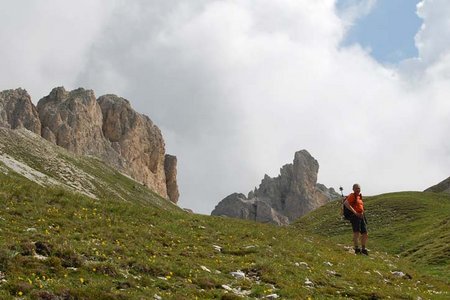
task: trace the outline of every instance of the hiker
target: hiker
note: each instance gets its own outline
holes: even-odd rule
[[[364,205],[362,200],[361,189],[359,184],[355,183],[353,186],[353,193],[349,194],[346,198],[344,202],[345,207],[349,209],[352,214],[349,219],[352,225],[353,234],[353,238],[354,248],[355,254],[361,254],[368,255],[368,252],[366,248],[366,244],[368,239],[367,224],[364,214]],[[361,244],[361,248],[359,248],[359,240]]]

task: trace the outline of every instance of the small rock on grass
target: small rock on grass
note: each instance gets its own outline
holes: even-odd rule
[[[207,272],[211,273],[211,272],[208,268],[204,266],[200,266],[201,269]]]
[[[230,274],[234,277],[238,279],[245,279],[245,273],[240,270],[235,271],[237,272],[231,272]]]

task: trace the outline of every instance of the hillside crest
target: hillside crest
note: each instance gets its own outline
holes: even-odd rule
[[[424,190],[424,192],[429,192],[442,193],[446,193],[450,194],[450,177],[448,177],[448,178],[435,185]]]

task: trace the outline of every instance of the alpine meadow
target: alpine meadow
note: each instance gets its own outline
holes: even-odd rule
[[[450,300],[450,42],[450,0],[84,0],[70,1],[48,0],[0,1],[0,300],[345,300]]]
[[[443,193],[402,192],[367,198],[371,253],[369,257],[352,254],[349,225],[339,216],[340,201],[332,201],[288,226],[278,226],[224,217],[198,215],[185,211],[94,157],[78,156],[59,147],[24,129],[17,130],[1,129],[0,197],[1,209],[0,296],[5,299],[331,299],[449,299],[449,229],[450,195]]]

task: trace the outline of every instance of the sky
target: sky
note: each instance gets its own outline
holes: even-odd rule
[[[221,199],[235,192],[247,193],[260,183],[265,174],[275,178],[283,164],[292,163],[296,151],[306,149],[320,163],[318,182],[337,189],[341,185],[348,194],[353,183],[360,182],[363,194],[372,195],[395,191],[423,190],[450,176],[450,43],[450,2],[446,0],[399,1],[379,0],[192,0],[88,0],[70,1],[48,0],[0,0],[0,90],[22,87],[28,90],[35,104],[57,86],[63,86],[68,90],[80,87],[93,90],[97,96],[110,93],[126,98],[138,112],[148,115],[161,130],[166,141],[166,152],[178,156],[179,206],[208,215]]]
[[[347,46],[357,43],[369,51],[371,56],[381,63],[390,64],[395,64],[402,60],[418,56],[418,51],[414,42],[414,36],[419,30],[423,20],[416,13],[418,1],[411,0],[403,1],[385,1],[366,1],[366,14],[359,14],[359,19],[353,22],[341,44]],[[351,0],[342,0],[337,2],[336,7],[341,14],[345,14],[355,1]]]

